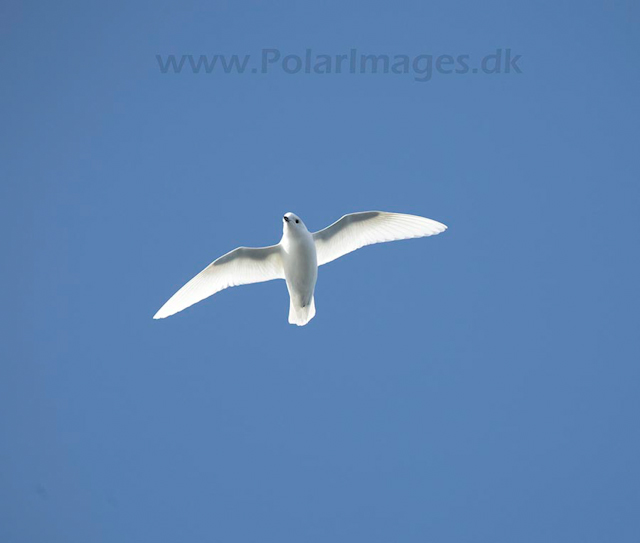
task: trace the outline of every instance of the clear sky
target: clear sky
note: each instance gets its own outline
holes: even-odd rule
[[[327,2],[29,2],[5,0],[0,4],[0,224],[3,233],[0,389],[0,539],[3,543],[346,542],[634,543],[640,540],[639,204],[640,8],[630,0]],[[288,297],[282,281],[231,289],[162,322],[150,318],[173,292],[214,258],[240,245],[263,246],[280,240],[282,214],[292,210],[316,231],[346,213],[374,209],[414,213],[447,223],[449,230],[438,237],[369,247],[321,268],[316,293],[317,317],[303,329],[287,324]],[[289,74],[276,62],[254,73],[263,48],[303,57],[308,47],[314,55],[372,54],[469,56],[470,71],[417,81],[412,73]],[[161,73],[156,56],[251,55],[246,73]],[[518,72],[489,74],[470,70],[499,48],[521,56]]]

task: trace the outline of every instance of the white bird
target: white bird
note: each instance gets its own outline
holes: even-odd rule
[[[277,279],[285,279],[290,298],[289,323],[304,326],[316,315],[314,292],[317,277],[318,267],[365,246],[377,243],[435,235],[447,229],[446,225],[430,219],[412,215],[375,211],[347,214],[328,227],[311,234],[301,219],[293,213],[286,213],[283,218],[283,235],[279,244],[260,248],[239,247],[214,261],[179,290],[154,314],[154,319],[166,318],[228,287],[261,282]]]

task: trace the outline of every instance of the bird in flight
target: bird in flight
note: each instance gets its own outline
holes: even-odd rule
[[[293,213],[286,213],[283,218],[283,237],[277,245],[257,248],[239,247],[217,259],[175,293],[154,315],[154,319],[166,318],[228,287],[280,279],[285,279],[290,298],[289,323],[304,327],[316,314],[314,292],[319,267],[360,248],[371,244],[436,235],[447,229],[446,225],[430,219],[413,215],[375,211],[348,214],[324,229],[314,233],[309,232],[303,221]]]

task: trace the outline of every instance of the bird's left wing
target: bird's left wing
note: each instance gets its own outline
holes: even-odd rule
[[[376,211],[347,214],[328,227],[313,234],[316,248],[318,265],[323,265],[364,246],[372,244],[439,234],[448,228],[444,224],[430,219],[418,216]]]
[[[240,247],[217,259],[187,283],[166,302],[154,316],[154,319],[161,319],[174,314],[220,291],[229,287],[284,278],[284,269],[279,244],[270,247],[254,248]]]

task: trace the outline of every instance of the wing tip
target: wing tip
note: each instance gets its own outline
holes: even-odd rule
[[[428,232],[427,236],[436,235],[442,233],[448,229],[448,226],[438,221],[424,217],[417,217],[425,221],[428,228]]]
[[[428,225],[431,229],[435,230],[426,235],[436,235],[441,233],[447,230],[448,226],[442,222],[419,215],[391,212],[382,212],[378,211],[377,213],[382,214],[389,216],[403,216],[408,218],[411,220],[416,220],[421,223]]]
[[[161,309],[156,312],[153,317],[153,320],[156,320],[163,319],[171,315],[172,314],[168,313],[161,308]]]

